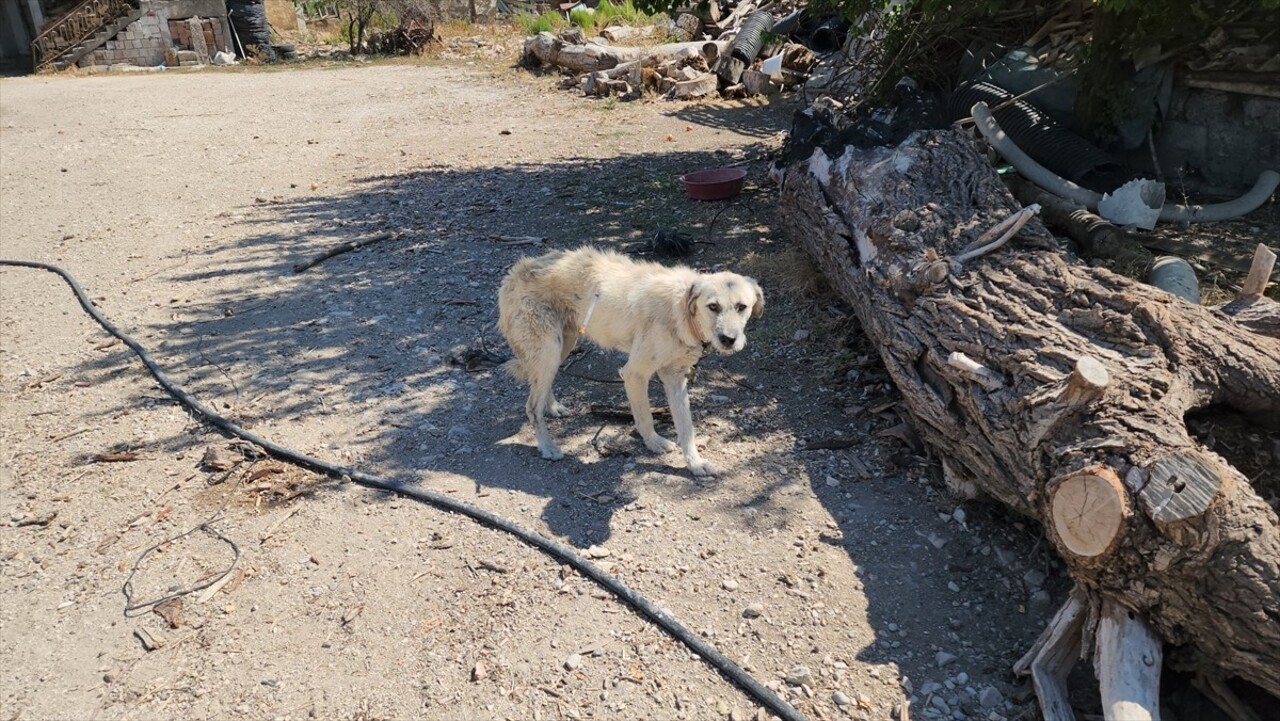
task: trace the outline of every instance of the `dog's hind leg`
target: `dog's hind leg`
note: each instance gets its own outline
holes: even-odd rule
[[[637,362],[634,356],[618,371],[623,381],[636,428],[648,448],[655,453],[665,453],[676,449],[676,444],[656,433],[648,396],[648,385],[653,373],[652,369]]]
[[[575,327],[567,326],[563,330],[563,340],[558,367],[562,365],[577,345],[578,337]],[[553,389],[549,388],[548,415],[557,418],[566,417],[571,414],[570,410],[562,404],[555,398]]]
[[[676,429],[678,445],[683,453],[688,467],[694,476],[709,476],[715,473],[711,465],[700,457],[693,425],[688,394],[688,369],[669,369],[658,372],[663,383],[668,403]]]
[[[521,360],[530,385],[530,389],[525,411],[534,429],[539,450],[543,458],[554,460],[562,459],[564,454],[551,437],[547,424],[546,417],[553,401],[552,386],[560,362],[561,344],[560,339],[556,337],[547,340],[545,344],[529,357]]]

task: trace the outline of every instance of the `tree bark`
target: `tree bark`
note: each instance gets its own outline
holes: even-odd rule
[[[966,135],[949,130],[916,132],[896,148],[845,148],[836,159],[819,150],[784,173],[780,211],[784,229],[813,255],[876,344],[919,434],[943,459],[944,473],[954,488],[974,489],[1039,522],[1082,591],[1132,611],[1166,643],[1169,662],[1219,678],[1239,676],[1280,697],[1280,520],[1239,471],[1189,436],[1183,418],[1190,411],[1220,404],[1263,417],[1280,418],[1280,341],[1248,331],[1230,319],[1130,279],[1067,259],[1039,220],[1032,218],[1009,246],[961,263],[954,261],[973,240],[1020,208]],[[1084,648],[1096,648],[1097,619],[1085,632]]]

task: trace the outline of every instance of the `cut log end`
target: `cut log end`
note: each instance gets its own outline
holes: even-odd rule
[[[1077,361],[1068,381],[1064,394],[1064,400],[1073,403],[1087,402],[1101,398],[1110,380],[1110,376],[1105,366],[1098,360],[1091,356],[1082,356]]]
[[[1098,467],[1067,477],[1054,488],[1050,499],[1051,513],[1054,529],[1062,543],[1070,552],[1083,558],[1095,558],[1106,554],[1114,547],[1123,529],[1125,520],[1129,514],[1126,491],[1119,478],[1108,468]]]
[[[1159,459],[1148,468],[1150,479],[1139,495],[1149,516],[1161,527],[1197,518],[1208,510],[1222,487],[1224,473],[1217,463],[1205,455],[1194,452],[1172,453]]]

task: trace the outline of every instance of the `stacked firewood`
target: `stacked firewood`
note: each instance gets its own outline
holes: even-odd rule
[[[604,28],[598,37],[587,38],[580,28],[569,28],[556,35],[545,31],[525,41],[524,61],[527,66],[556,68],[565,73],[561,88],[582,90],[585,95],[635,97],[650,91],[668,99],[690,99],[710,96],[737,97],[766,94],[806,81],[818,57],[804,45],[788,42],[768,33],[775,19],[766,12],[757,11],[754,3],[742,2],[721,18],[719,4],[711,3],[701,14],[683,13],[676,20],[678,42],[646,47],[612,45],[612,40],[628,35],[625,28]]]

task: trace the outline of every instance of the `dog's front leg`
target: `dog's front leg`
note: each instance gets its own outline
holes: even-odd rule
[[[697,442],[692,419],[688,393],[688,369],[661,371],[659,375],[663,383],[668,403],[676,429],[678,445],[683,453],[688,467],[694,476],[707,476],[714,475],[714,468],[701,458],[697,446]]]
[[[623,381],[636,428],[648,448],[655,453],[666,453],[676,449],[677,445],[656,433],[648,396],[648,385],[653,373],[652,369],[629,360],[619,371]]]

